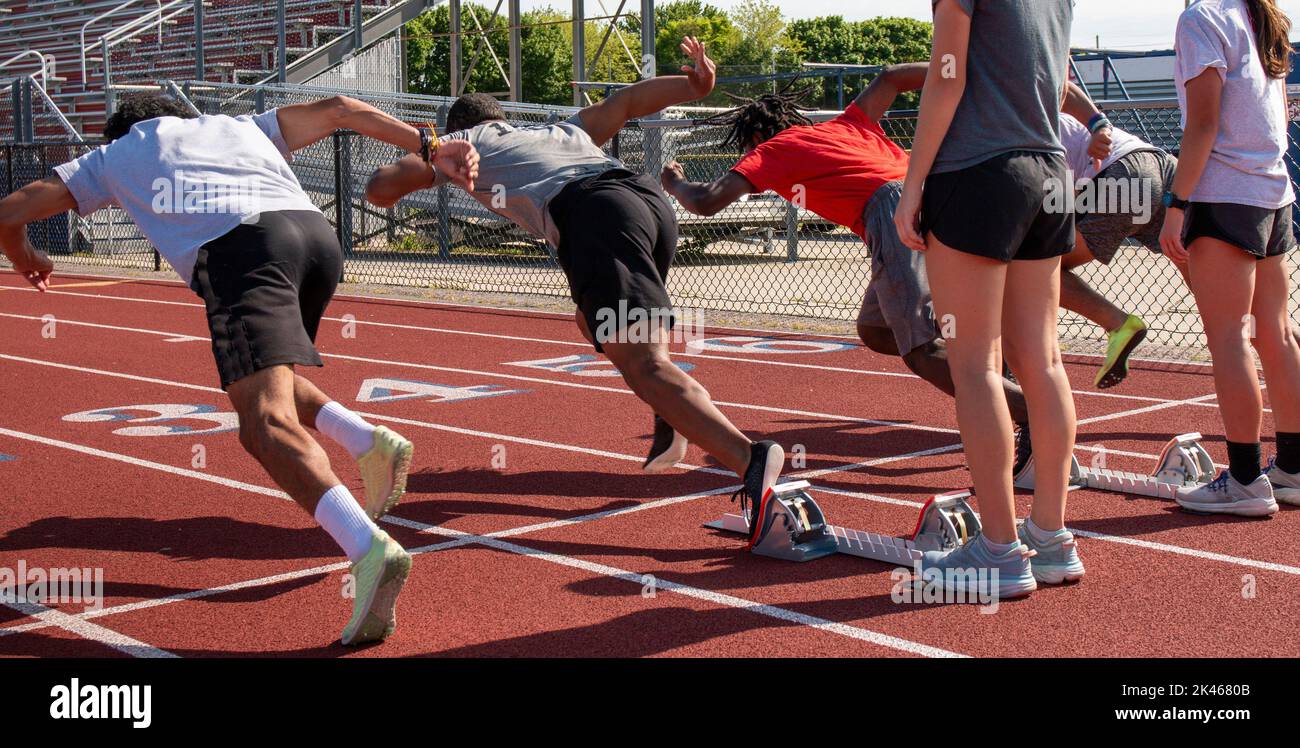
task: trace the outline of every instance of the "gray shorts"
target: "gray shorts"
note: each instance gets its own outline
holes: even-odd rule
[[[896,180],[881,187],[865,207],[863,216],[871,257],[871,279],[866,291],[858,318],[858,324],[890,329],[896,341],[899,354],[903,355],[938,338],[938,331],[934,316],[932,299],[924,262],[924,253],[911,250],[898,237],[894,219],[904,183]]]
[[[1096,203],[1112,202],[1103,196],[1125,196],[1123,210],[1108,211],[1100,204],[1088,211],[1081,209],[1076,212],[1076,226],[1094,257],[1103,264],[1110,264],[1124,240],[1132,239],[1153,252],[1160,253],[1159,236],[1164,222],[1165,210],[1162,199],[1165,191],[1172,185],[1177,166],[1177,159],[1164,151],[1144,150],[1131,153],[1121,158],[1098,174],[1089,186],[1097,196]],[[1140,194],[1132,193],[1133,188],[1141,190]]]

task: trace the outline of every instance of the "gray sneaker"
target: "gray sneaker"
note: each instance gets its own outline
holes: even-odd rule
[[[1066,529],[1059,530],[1045,543],[1037,543],[1027,529],[1027,520],[1019,525],[1018,536],[1021,542],[1036,554],[1030,559],[1033,576],[1039,582],[1047,584],[1058,584],[1077,581],[1085,575],[1084,566],[1078,555],[1074,536]]]
[[[1266,474],[1272,486],[1274,496],[1277,501],[1293,505],[1300,505],[1300,473],[1287,473],[1277,466],[1275,461],[1271,461]]]
[[[1278,511],[1278,505],[1275,499],[1269,477],[1262,474],[1248,485],[1240,484],[1226,469],[1219,477],[1208,483],[1194,487],[1178,488],[1174,500],[1183,508],[1194,512],[1227,514],[1252,517],[1270,516]]]
[[[995,555],[982,536],[977,536],[953,550],[925,552],[920,562],[922,571],[942,574],[946,590],[952,592],[963,591],[968,600],[991,594],[991,583],[997,583],[997,599],[1010,599],[1027,595],[1036,590],[1037,586],[1030,564],[1031,550],[1020,544],[1005,554]]]

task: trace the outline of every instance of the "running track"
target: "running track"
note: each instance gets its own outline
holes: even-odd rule
[[[929,656],[1300,656],[1300,512],[1288,507],[1269,520],[1193,516],[1166,502],[1088,490],[1073,492],[1068,515],[1089,572],[1083,584],[1041,591],[988,613],[975,606],[895,604],[888,565],[838,556],[800,565],[747,555],[737,540],[700,527],[724,511],[737,481],[693,447],[682,469],[660,477],[639,474],[651,420],[645,408],[598,359],[577,372],[534,362],[590,354],[567,315],[353,297],[336,298],[318,339],[327,367],[306,373],[332,396],[416,441],[411,489],[384,527],[418,556],[399,606],[399,631],[384,645],[348,651],[335,643],[351,607],[342,594],[346,567],[331,540],[245,456],[222,414],[230,408],[216,384],[200,304],[178,283],[60,275],[53,293],[41,295],[0,274],[0,567],[98,567],[104,572],[104,606],[0,604],[0,656]],[[892,361],[837,338],[710,329],[718,347],[681,358],[741,429],[803,448],[805,460],[786,474],[812,480],[817,498],[835,524],[897,534],[908,532],[928,495],[969,485],[950,401]],[[1083,461],[1103,450],[1108,467],[1146,471],[1170,434],[1200,429],[1215,460],[1226,459],[1208,372],[1142,366],[1123,387],[1102,394],[1091,390],[1092,365],[1072,363]],[[71,414],[152,404],[201,407],[208,412],[156,425]],[[326,444],[341,477],[358,493],[359,479],[340,448]],[[114,433],[152,425],[161,436]],[[144,410],[112,411],[119,419],[148,417]],[[771,338],[757,350],[736,336]]]

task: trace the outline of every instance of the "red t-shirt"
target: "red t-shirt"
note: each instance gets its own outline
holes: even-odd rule
[[[885,184],[905,177],[908,166],[908,154],[887,137],[878,123],[871,120],[854,102],[836,119],[810,126],[791,127],[765,142],[743,157],[733,168],[760,191],[771,190],[788,200],[795,201],[795,186],[801,184],[805,208],[826,219],[849,228],[866,240],[862,214],[875,191]]]

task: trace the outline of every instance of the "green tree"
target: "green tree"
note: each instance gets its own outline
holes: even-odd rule
[[[679,70],[682,60],[678,47],[685,36],[693,36],[704,42],[711,56],[719,65],[720,74],[725,75],[723,68],[733,57],[742,40],[742,35],[725,11],[697,0],[678,0],[656,8],[656,28],[655,49],[657,74],[674,74]]]

